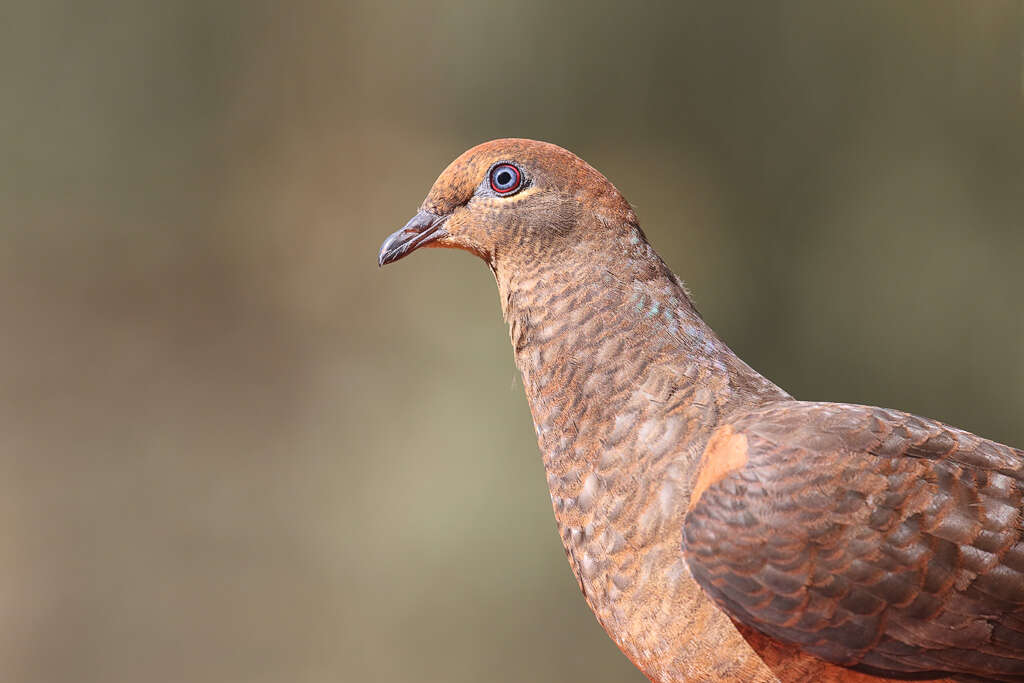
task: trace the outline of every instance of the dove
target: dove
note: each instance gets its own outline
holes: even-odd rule
[[[484,260],[493,274],[535,427],[558,529],[568,560],[586,601],[611,639],[655,683],[687,681],[799,681],[958,680],[1024,681],[1024,545],[1021,522],[1024,452],[927,418],[878,407],[797,400],[743,362],[705,323],[680,280],[651,247],[629,203],[608,179],[576,155],[551,143],[502,138],[479,145],[459,156],[440,174],[414,218],[384,241],[377,260],[382,267],[425,247],[462,249]]]

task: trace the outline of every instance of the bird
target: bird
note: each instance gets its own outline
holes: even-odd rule
[[[1021,515],[1024,492],[1024,452],[927,418],[880,407],[798,400],[743,362],[706,324],[684,286],[650,245],[630,204],[605,176],[570,151],[546,142],[509,138],[478,144],[454,160],[439,176],[413,218],[384,241],[377,258],[381,267],[423,248],[460,248],[482,258],[492,272],[533,420],[561,542],[582,594],[602,627],[628,658],[654,683],[689,681],[823,682],[897,680],[1024,681],[1024,544]]]

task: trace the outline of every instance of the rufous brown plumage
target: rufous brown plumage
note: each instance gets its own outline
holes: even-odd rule
[[[481,257],[492,269],[531,409],[561,538],[585,599],[611,638],[652,681],[859,681],[897,679],[1024,681],[1024,545],[1021,522],[1024,452],[906,412],[861,406],[798,401],[746,365],[706,326],[680,282],[649,245],[629,204],[606,178],[576,156],[552,144],[507,138],[477,146],[456,159],[438,178],[413,221],[384,241],[378,261],[383,266],[422,246],[463,248]]]

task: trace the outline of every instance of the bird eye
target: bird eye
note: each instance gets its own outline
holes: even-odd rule
[[[518,168],[512,164],[504,163],[496,166],[491,170],[490,177],[490,184],[493,191],[498,194],[503,195],[507,195],[518,189],[522,183],[522,177]]]

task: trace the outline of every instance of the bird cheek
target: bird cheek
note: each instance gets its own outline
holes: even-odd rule
[[[473,216],[466,213],[456,212],[451,217],[446,225],[448,235],[436,246],[441,246],[462,249],[468,251],[489,262],[491,257],[491,251],[486,228],[477,220]]]

